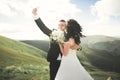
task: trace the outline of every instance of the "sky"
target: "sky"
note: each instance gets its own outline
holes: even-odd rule
[[[71,19],[71,18],[76,20],[82,26],[84,35],[102,35],[116,37],[120,37],[120,4],[119,6],[120,0],[1,0],[0,5],[0,35],[3,36],[13,39],[20,40],[39,40],[50,39],[39,29],[34,21],[32,10],[33,8],[37,8],[38,10],[38,14],[47,27],[51,29],[56,29],[58,25],[58,21],[61,19],[65,19],[66,20]]]

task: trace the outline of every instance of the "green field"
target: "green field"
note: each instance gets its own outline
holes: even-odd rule
[[[0,36],[0,80],[49,80],[49,64],[46,60],[46,54],[48,53],[44,52],[48,50],[48,41],[29,41],[29,43],[27,43],[27,40],[24,44],[23,42],[14,40]],[[78,51],[77,54],[79,59],[81,63],[91,75],[95,80],[107,80],[108,76],[112,78],[112,80],[120,80],[120,52],[119,47],[120,49],[120,38],[116,38],[104,36],[90,36],[82,39],[81,38],[82,44],[81,42],[82,47],[82,51]],[[44,47],[45,49],[42,48]]]
[[[50,64],[46,61],[45,57],[46,59],[46,52],[43,51],[39,49],[29,45],[23,43],[18,41],[13,40],[0,36],[0,80],[49,80],[49,73],[48,75],[49,69],[48,64]]]

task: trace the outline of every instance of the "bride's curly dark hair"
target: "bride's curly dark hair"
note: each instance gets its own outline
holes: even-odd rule
[[[80,44],[81,43],[80,38],[81,36],[82,38],[82,34],[81,31],[82,33],[82,28],[80,24],[75,20],[73,19],[69,19],[67,22],[67,31],[66,40],[69,40],[69,38],[74,38],[76,44]]]

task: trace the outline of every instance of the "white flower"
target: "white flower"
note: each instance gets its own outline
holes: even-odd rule
[[[59,30],[53,30],[50,36],[50,39],[58,42],[61,40],[64,40],[64,32]]]

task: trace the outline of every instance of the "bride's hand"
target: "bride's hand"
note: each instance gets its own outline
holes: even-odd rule
[[[64,44],[65,43],[64,40],[60,39],[59,42],[60,44]]]

